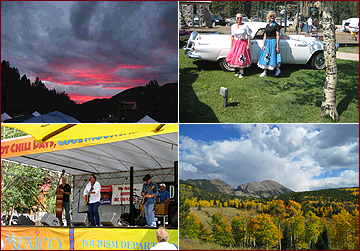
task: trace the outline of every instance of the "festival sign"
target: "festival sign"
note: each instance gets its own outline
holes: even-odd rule
[[[13,139],[6,139],[1,141],[1,159],[19,156],[63,150],[77,148],[126,140],[175,132],[178,130],[177,125],[167,124],[159,131],[153,131],[154,125],[140,125],[141,127],[132,126],[133,130],[131,130],[127,127],[120,126],[114,127],[110,125],[106,127],[101,126],[101,131],[98,127],[101,125],[79,125],[72,127],[69,133],[62,133],[65,135],[54,136],[45,141],[43,135],[39,136],[40,138],[36,138],[32,136],[26,136]],[[1,126],[7,126],[16,128],[32,134],[37,135],[31,124],[5,124]],[[39,142],[39,139],[44,140]]]
[[[130,204],[130,185],[128,184],[126,185],[113,185],[112,188],[112,200],[111,204],[113,205],[126,204]],[[136,191],[136,196],[134,196],[133,201],[136,202],[136,198],[140,198],[141,196],[142,184],[134,184],[133,187],[134,187],[134,191]]]
[[[113,189],[111,185],[106,185],[108,186],[101,186],[101,192],[100,190],[101,195],[100,202],[101,205],[111,205],[111,203],[112,193]]]
[[[73,234],[69,233],[74,228],[60,228],[38,227],[1,227],[1,249],[10,250],[70,250],[70,246],[71,236],[73,239]]]
[[[1,250],[12,250],[148,250],[152,247],[157,244],[156,235],[156,229],[120,228],[109,227],[103,228],[92,228],[87,228],[41,227],[1,227]],[[174,244],[178,249],[178,229],[168,229],[169,237],[168,242]]]
[[[96,229],[96,232],[89,228],[75,228],[74,230],[75,244],[74,249],[77,250],[148,250],[157,244],[156,233],[156,229],[146,229],[102,228]],[[178,248],[178,230],[174,230],[168,229],[169,237],[168,242],[175,244]]]

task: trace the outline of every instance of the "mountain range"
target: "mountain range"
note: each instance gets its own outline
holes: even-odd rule
[[[246,197],[265,198],[278,196],[283,194],[292,193],[292,190],[282,185],[275,181],[269,180],[265,180],[261,182],[252,182],[240,185],[236,188],[231,187],[230,185],[223,181],[218,179],[211,180],[201,179],[192,180],[194,179],[189,179],[181,182],[198,188],[212,193],[225,193],[229,195],[232,195]]]

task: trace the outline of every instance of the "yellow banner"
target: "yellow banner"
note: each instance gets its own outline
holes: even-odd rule
[[[37,227],[1,227],[1,249],[4,250],[44,250],[70,250],[70,239],[69,228],[59,228]]]
[[[152,247],[157,244],[156,233],[156,229],[119,228],[73,228],[51,227],[1,227],[1,249],[10,250],[91,250],[148,250]],[[178,249],[178,230],[168,229],[169,237],[168,242],[174,244]]]
[[[165,128],[169,129],[157,132],[149,131],[136,132],[136,131],[124,133],[119,132],[115,134],[106,134],[105,130],[95,131],[94,130],[93,134],[98,136],[92,136],[92,134],[88,132],[87,136],[82,138],[74,136],[74,138],[60,139],[54,141],[50,141],[39,143],[35,138],[31,136],[19,137],[20,138],[1,140],[1,158],[5,159],[11,157],[23,156],[24,155],[33,154],[63,150],[76,148],[96,145],[99,144],[104,144],[113,142],[139,138],[144,137],[177,132],[178,129],[178,125],[171,125]]]
[[[157,244],[156,233],[157,229],[153,229],[111,228],[97,228],[95,232],[93,228],[74,228],[75,246],[75,250],[148,250],[152,247]],[[168,243],[174,243],[177,248],[178,246],[178,230],[174,230],[168,229],[169,237]]]
[[[106,136],[110,137],[121,136],[121,140],[164,134],[167,133],[178,132],[178,124],[99,124],[88,124],[84,123],[80,124],[24,124],[20,123],[14,124],[6,124],[6,123],[1,126],[12,127],[18,129],[34,137],[37,142],[53,141],[75,139],[79,138],[82,139],[94,137],[102,137]]]

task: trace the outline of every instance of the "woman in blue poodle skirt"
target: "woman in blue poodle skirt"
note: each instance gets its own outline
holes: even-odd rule
[[[265,29],[263,40],[263,47],[261,51],[258,60],[258,67],[264,69],[263,73],[259,76],[262,77],[267,76],[267,70],[273,70],[276,68],[275,76],[277,76],[281,73],[280,69],[281,61],[281,56],[279,48],[280,31],[280,27],[275,21],[275,12],[271,11],[268,15],[268,23]]]
[[[248,25],[242,22],[242,14],[238,13],[236,16],[236,23],[231,26],[231,47],[229,52],[226,58],[229,66],[235,68],[235,76],[239,76],[241,79],[244,75],[244,68],[251,66],[250,45],[250,30]]]

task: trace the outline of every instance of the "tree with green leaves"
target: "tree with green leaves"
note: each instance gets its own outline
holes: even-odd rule
[[[48,170],[38,167],[31,167],[5,161],[2,160],[1,165],[1,190],[2,196],[1,205],[2,211],[12,216],[15,210],[19,213],[30,213],[31,210],[41,208],[41,211],[47,211],[50,213],[55,213],[55,194],[54,186],[50,186],[50,190],[44,195],[45,199],[44,203],[40,202],[39,195],[45,192],[41,189],[47,182],[48,178],[55,178],[56,174],[51,172]],[[1,129],[1,140],[27,135],[25,133],[16,129],[2,126]]]
[[[182,196],[180,196],[179,201],[179,232],[180,236],[186,236],[187,232],[186,227],[182,227],[187,225],[186,221],[188,216],[190,212],[190,207],[186,202],[185,204],[186,197]]]
[[[313,245],[315,245],[316,242],[322,231],[323,227],[321,223],[321,219],[320,218],[316,216],[316,214],[310,211],[305,215],[305,238],[309,244],[309,249],[312,249]]]
[[[219,244],[219,245],[228,247],[234,244],[234,240],[232,232],[232,228],[230,223],[226,218],[221,212],[218,212],[213,215],[212,216],[212,222],[211,220],[212,228],[212,235],[215,243]]]
[[[195,214],[191,212],[191,213],[188,214],[186,218],[183,222],[181,226],[182,230],[182,234],[192,239],[198,239],[200,232],[200,225],[201,223],[199,219]]]
[[[232,232],[236,247],[245,247],[246,242],[247,228],[247,224],[246,219],[244,219],[239,213],[237,216],[232,219],[231,224],[232,228]]]

